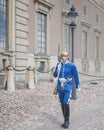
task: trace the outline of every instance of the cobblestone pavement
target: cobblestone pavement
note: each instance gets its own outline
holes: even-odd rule
[[[6,91],[2,89],[0,89],[0,130],[63,130],[60,126],[63,121],[63,119],[60,106],[58,99],[58,97],[53,95],[52,93],[55,85],[54,83],[46,82],[41,82],[36,86],[35,90],[31,90],[27,89],[22,86],[18,87],[18,89],[16,89],[15,93],[9,93]],[[77,92],[77,96],[79,98],[75,101],[72,100],[70,105],[71,109],[70,130],[104,130],[104,81],[101,81],[96,84],[92,84],[88,82],[85,82],[81,84],[81,91]]]

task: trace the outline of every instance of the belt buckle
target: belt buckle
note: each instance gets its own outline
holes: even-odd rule
[[[70,82],[72,79],[73,78],[67,78],[67,82]]]

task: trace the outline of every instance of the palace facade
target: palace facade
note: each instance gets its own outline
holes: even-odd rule
[[[98,75],[104,75],[104,52],[103,50],[104,46],[103,41],[104,43],[104,4],[103,0],[0,0],[0,70],[5,69],[6,66],[10,65],[14,67],[19,69],[23,69],[29,66],[34,67],[42,71],[47,71],[55,65],[58,60],[59,55],[62,50],[66,50],[69,54],[71,61],[72,47],[72,37],[69,19],[67,15],[72,5],[74,6],[79,15],[77,26],[74,31],[75,32],[74,39],[74,61],[78,67],[78,71],[84,73]]]

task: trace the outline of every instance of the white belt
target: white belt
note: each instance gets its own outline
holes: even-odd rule
[[[69,82],[73,79],[71,78],[66,78],[68,79],[63,78],[59,78],[59,80],[61,83],[61,87],[63,87],[67,81],[68,82]]]

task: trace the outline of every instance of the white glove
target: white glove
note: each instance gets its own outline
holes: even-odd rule
[[[80,86],[78,89],[77,87],[77,92],[80,92],[81,90]]]

